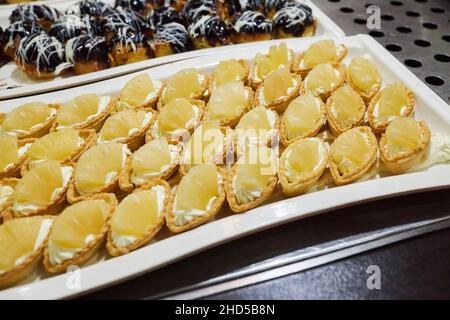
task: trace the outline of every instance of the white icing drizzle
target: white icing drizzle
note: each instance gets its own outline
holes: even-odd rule
[[[188,35],[187,31],[184,26],[175,22],[173,22],[160,26],[156,29],[155,40],[156,43],[165,41],[171,44],[174,51],[178,52],[182,52],[187,50],[188,40]]]
[[[235,24],[234,28],[238,33],[244,31],[242,30],[244,26],[250,25],[254,32],[258,32],[271,33],[272,31],[272,24],[269,20],[265,19],[265,21],[261,22],[256,22],[258,18],[264,17],[260,12],[254,11],[245,11],[238,19]]]

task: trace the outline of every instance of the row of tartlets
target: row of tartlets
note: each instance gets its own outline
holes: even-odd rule
[[[268,54],[257,54],[252,66],[245,60],[221,61],[211,74],[204,74],[195,69],[180,70],[166,82],[151,79],[145,72],[127,81],[118,98],[100,97],[93,94],[83,95],[63,104],[34,103],[21,106],[0,117],[0,143],[5,151],[0,157],[0,209],[4,222],[0,227],[0,286],[8,286],[27,276],[43,254],[45,269],[51,273],[64,272],[69,265],[85,263],[101,247],[105,239],[108,252],[114,256],[127,253],[148,243],[165,224],[173,234],[188,230],[212,220],[226,203],[233,212],[243,212],[266,202],[279,184],[285,195],[291,196],[371,178],[383,169],[394,174],[421,169],[450,159],[448,136],[433,135],[441,142],[436,150],[431,148],[432,136],[426,122],[413,119],[414,94],[401,83],[390,84],[382,89],[382,80],[376,66],[366,58],[353,58],[347,66],[342,63],[349,49],[330,40],[321,40],[297,56],[283,44],[271,47]],[[25,229],[29,237],[25,246],[12,249],[4,245],[21,236]],[[278,159],[275,143],[279,137],[284,149]]]

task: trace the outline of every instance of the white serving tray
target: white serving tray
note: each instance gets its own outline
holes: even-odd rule
[[[80,289],[72,289],[66,285],[71,274],[64,274],[39,280],[35,278],[26,280],[30,282],[20,286],[0,291],[0,299],[51,299],[71,297],[108,286],[156,269],[201,251],[249,234],[289,222],[351,205],[409,193],[450,187],[450,163],[435,166],[425,171],[381,178],[323,190],[291,198],[285,198],[278,193],[271,197],[270,203],[241,214],[232,214],[228,212],[221,212],[215,220],[190,231],[181,234],[170,236],[165,227],[151,244],[126,255],[101,261],[105,257],[103,252],[80,270],[81,285]],[[352,57],[364,55],[377,65],[383,78],[383,85],[394,82],[401,81],[416,94],[415,118],[426,120],[432,132],[439,132],[450,135],[450,107],[371,37],[363,35],[349,37],[333,39],[338,43],[343,43],[349,47],[349,56],[343,61],[347,64]],[[201,57],[157,67],[145,71],[154,79],[166,79],[181,69],[195,67],[205,72],[210,72],[219,61],[224,59],[241,58],[251,60],[256,52],[266,52],[271,44],[280,43],[279,39],[271,42],[254,44],[252,52],[246,49],[236,49],[226,53],[205,57]],[[75,88],[7,101],[0,101],[0,112],[8,111],[23,103],[34,101],[51,102],[65,101],[83,93],[91,93],[117,95],[122,86],[137,73]],[[308,38],[283,41],[297,53],[318,39]]]
[[[13,60],[0,68],[0,100],[10,99],[27,95],[32,95],[40,93],[53,91],[111,78],[163,64],[201,56],[224,53],[237,48],[246,48],[250,51],[253,47],[252,43],[243,44],[197,50],[151,59],[145,61],[129,64],[91,73],[84,75],[75,75],[70,72],[67,74],[57,77],[52,81],[38,81],[28,78],[16,65]],[[316,36],[345,36],[344,32],[310,0],[305,0],[304,2],[312,8],[314,17],[317,19],[317,24]],[[0,8],[0,26],[4,28],[9,25],[9,16],[15,7],[14,5],[7,5]],[[41,2],[52,6],[64,12],[69,6],[78,1],[71,1],[51,0]],[[18,87],[8,89],[1,89],[4,83],[17,85]],[[105,2],[114,5],[114,0],[102,0]]]

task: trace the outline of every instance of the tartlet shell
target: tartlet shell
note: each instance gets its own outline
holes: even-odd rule
[[[156,109],[157,104],[163,93],[166,86],[166,82],[162,81],[161,80],[162,84],[161,86],[154,97],[148,101],[139,105],[135,106],[130,106],[126,108],[137,109]],[[118,111],[125,109],[125,107],[121,107],[120,103],[122,94],[122,92],[117,99],[114,108]]]
[[[304,54],[304,52],[300,52],[300,53],[295,60],[295,62],[293,66],[293,71],[297,73],[304,79],[307,75],[313,68],[303,68],[299,67],[299,66],[302,61]],[[347,55],[349,50],[347,46],[343,44],[339,44],[342,48],[342,50],[335,60],[333,61],[329,61],[327,62],[335,63],[339,63],[343,61]]]
[[[0,179],[7,178],[15,178],[20,177],[21,173],[21,168],[27,160],[27,156],[26,151],[24,154],[15,161],[11,167],[5,170],[0,171]],[[20,148],[24,146],[28,143],[32,143],[36,140],[31,138],[29,139],[25,139],[21,140],[17,140],[18,148]]]
[[[317,97],[321,98],[324,101],[329,98],[331,94],[345,83],[346,75],[346,70],[344,66],[340,63],[332,63],[333,68],[338,70],[339,72],[339,80],[338,84],[329,90],[318,95]],[[308,76],[306,76],[303,80],[302,85],[300,91],[300,95],[304,95],[308,93],[308,92],[305,87],[307,80]]]
[[[243,67],[244,71],[244,75],[241,80],[244,84],[245,86],[249,85],[250,79],[250,65],[248,61],[244,59],[237,59],[238,63]],[[212,72],[208,77],[208,89],[210,93],[212,93],[216,87],[215,85],[214,76]]]

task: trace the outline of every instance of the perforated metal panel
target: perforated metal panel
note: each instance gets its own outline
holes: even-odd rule
[[[372,36],[384,46],[432,89],[448,103],[450,103],[450,0],[403,0],[399,1],[379,0],[364,1],[358,0],[315,0],[314,2],[328,15],[349,35],[361,33],[366,33]],[[368,16],[367,7],[373,4],[378,6],[381,10],[381,30],[369,30],[366,25]]]

